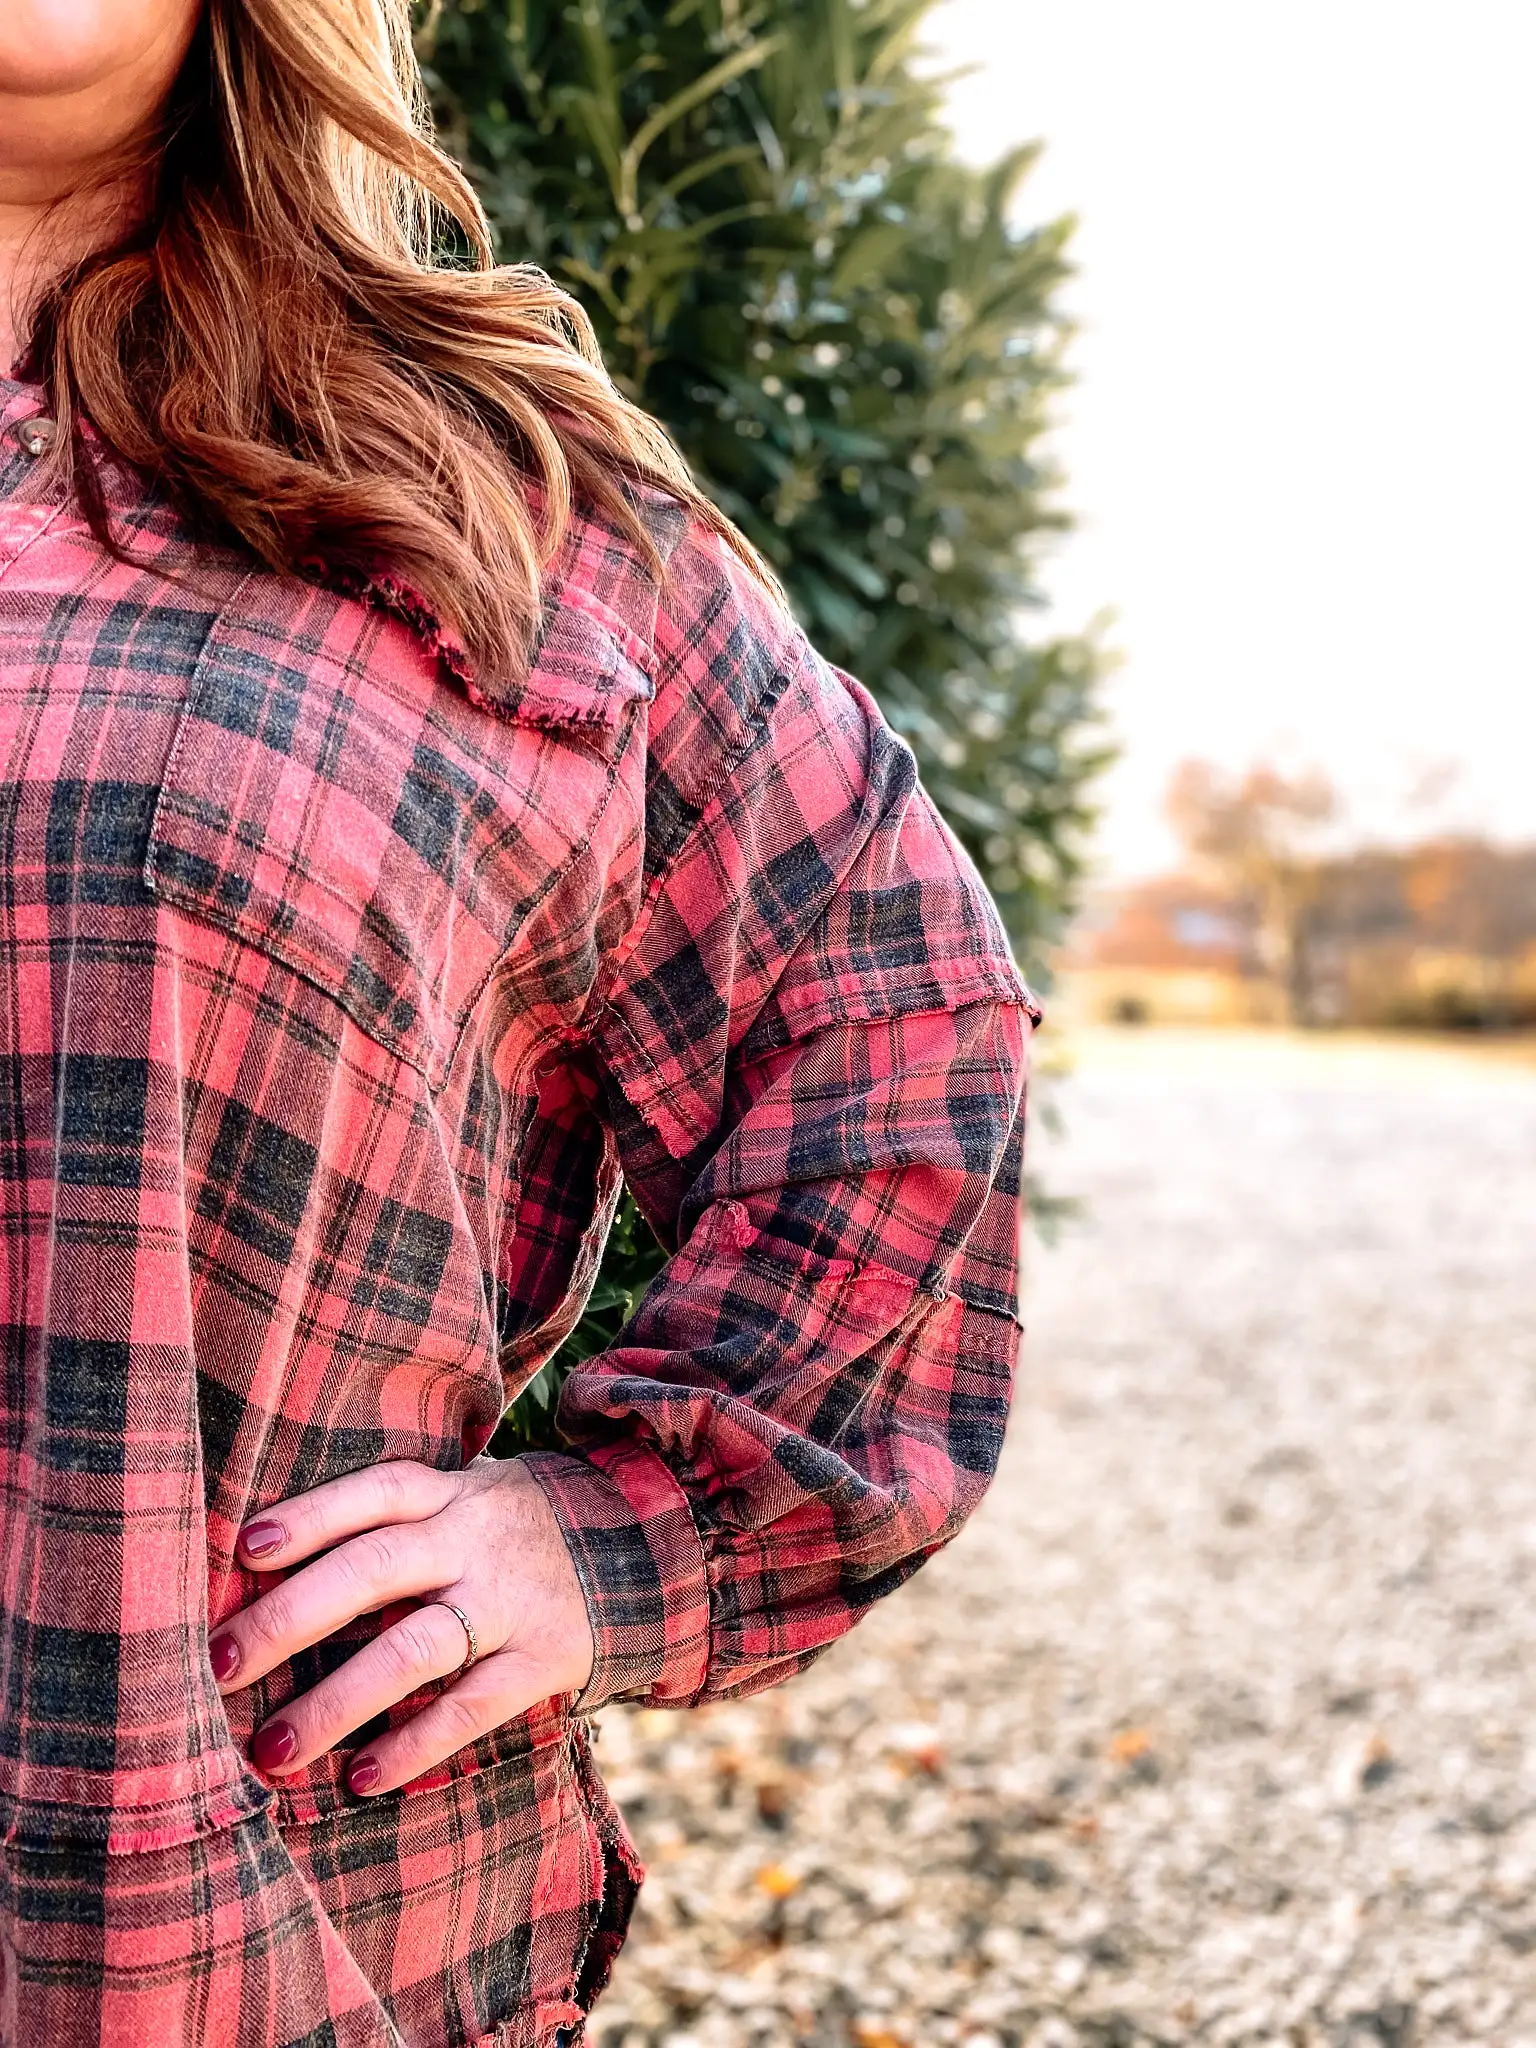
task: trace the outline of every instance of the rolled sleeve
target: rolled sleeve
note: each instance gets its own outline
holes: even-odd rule
[[[672,1256],[612,1348],[576,1367],[563,1388],[558,1418],[573,1455],[531,1461],[565,1528],[592,1618],[598,1657],[583,1705],[624,1697],[677,1705],[754,1691],[804,1665],[955,1533],[986,1489],[1002,1443],[1017,1351],[1025,1071],[1036,1010],[983,884],[918,783],[911,755],[858,684],[824,664],[799,636],[757,622],[739,576],[690,609],[686,576],[662,627],[663,672],[652,739],[653,842],[646,902],[588,1017],[586,1035],[628,1184]],[[731,696],[744,671],[756,678],[749,703]]]

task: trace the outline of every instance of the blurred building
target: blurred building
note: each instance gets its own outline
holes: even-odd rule
[[[1536,848],[1502,848],[1471,839],[1366,851],[1297,866],[1286,891],[1262,895],[1197,877],[1174,875],[1101,892],[1089,904],[1058,959],[1057,1016],[1084,1022],[1236,1026],[1286,1023],[1432,1029],[1512,1029],[1536,1027]],[[1286,929],[1274,929],[1276,901],[1285,905]]]
[[[1086,1022],[1243,1026],[1285,1022],[1286,1002],[1277,978],[1267,968],[1258,923],[1243,903],[1189,877],[1174,875],[1092,895],[1058,961],[1058,986],[1051,1005],[1055,1016]]]

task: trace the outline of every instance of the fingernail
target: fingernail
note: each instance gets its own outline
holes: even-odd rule
[[[255,1761],[263,1769],[275,1769],[289,1761],[298,1747],[297,1732],[284,1720],[274,1720],[256,1732],[252,1742],[252,1750]]]
[[[265,1556],[279,1548],[285,1540],[285,1533],[280,1524],[268,1521],[258,1521],[241,1532],[240,1543],[247,1554],[254,1557]]]
[[[222,1684],[234,1676],[239,1667],[241,1659],[240,1649],[236,1640],[230,1635],[221,1635],[210,1638],[209,1647],[210,1660],[215,1679]]]
[[[369,1793],[377,1785],[382,1774],[381,1768],[373,1757],[365,1755],[354,1759],[348,1771],[348,1780],[351,1790],[361,1794]]]

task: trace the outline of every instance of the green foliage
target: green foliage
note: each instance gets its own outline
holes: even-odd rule
[[[526,1449],[552,1446],[559,1441],[553,1418],[561,1384],[570,1367],[610,1347],[663,1260],[663,1252],[627,1194],[620,1206],[605,1248],[602,1267],[578,1326],[556,1355],[543,1367],[506,1412],[488,1448],[494,1456],[511,1457]]]
[[[443,138],[472,170],[505,260],[534,262],[573,289],[593,318],[615,380],[672,431],[701,482],[773,563],[814,642],[829,659],[863,678],[916,753],[925,783],[990,884],[1027,966],[1035,973],[1071,902],[1089,810],[1088,788],[1104,757],[1094,730],[1097,651],[1084,639],[1031,637],[1034,555],[1064,525],[1040,442],[1060,383],[1065,324],[1058,308],[1070,222],[1022,232],[1012,225],[1013,200],[1035,154],[1023,148],[983,173],[955,163],[942,119],[942,88],[913,62],[929,0],[448,0],[430,13],[420,37]],[[638,1255],[628,1210],[600,1284],[632,1290],[660,1260]],[[599,1348],[586,1323],[573,1341]]]

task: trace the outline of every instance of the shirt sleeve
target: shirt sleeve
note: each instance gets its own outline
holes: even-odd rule
[[[831,668],[730,569],[707,557],[680,579],[660,624],[644,902],[593,1003],[586,1034],[627,1181],[672,1256],[614,1345],[570,1374],[558,1416],[573,1453],[528,1459],[562,1523],[588,1602],[598,1653],[582,1709],[620,1698],[677,1706],[756,1691],[792,1674],[954,1535],[985,1491],[1001,1446],[1017,1349],[1025,1064],[1036,1011],[981,881],[917,781],[913,760],[860,685]]]

